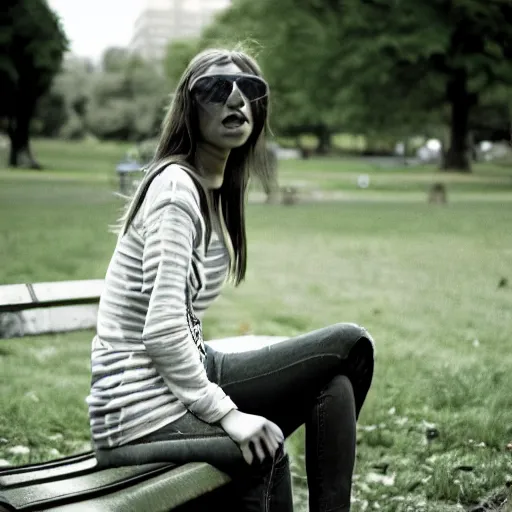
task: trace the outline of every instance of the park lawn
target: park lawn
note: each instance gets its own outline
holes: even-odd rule
[[[472,173],[441,172],[433,165],[406,166],[395,164],[389,165],[384,159],[380,164],[378,159],[361,159],[349,158],[343,159],[317,158],[309,160],[289,160],[281,161],[279,167],[279,179],[282,185],[293,185],[300,189],[330,192],[339,191],[350,192],[352,196],[363,199],[380,192],[415,192],[426,196],[430,187],[435,183],[441,183],[445,185],[448,195],[464,193],[512,193],[512,168],[497,164],[483,163],[475,164]],[[361,176],[367,176],[369,180],[368,188],[360,189],[358,183]]]
[[[362,159],[353,157],[339,158],[326,157],[303,160],[284,160],[279,162],[278,174],[280,186],[295,186],[307,193],[317,191],[324,192],[328,199],[333,192],[342,191],[357,199],[380,197],[380,192],[413,193],[425,195],[432,184],[438,182],[442,183],[446,186],[448,194],[471,193],[493,194],[502,201],[503,194],[512,193],[512,169],[510,165],[490,163],[476,163],[472,173],[439,172],[435,165],[405,165],[398,160],[377,158]],[[92,140],[85,142],[66,142],[55,140],[36,140],[33,144],[35,154],[46,170],[40,174],[42,180],[77,180],[103,183],[115,189],[117,181],[115,170],[116,164],[125,156],[131,145],[127,143],[100,142]],[[369,178],[369,187],[363,190],[359,189],[358,178],[366,174]],[[33,172],[25,172],[25,178],[32,182]],[[0,151],[0,158],[5,159],[5,151]],[[0,170],[0,177],[4,173]]]
[[[512,479],[512,458],[505,445],[512,440],[512,395],[509,390],[512,361],[508,338],[512,321],[512,240],[510,199],[498,202],[483,190],[477,202],[462,190],[455,195],[457,200],[443,207],[430,206],[423,200],[407,200],[414,194],[389,192],[390,200],[308,203],[291,206],[251,204],[248,209],[249,267],[246,281],[239,289],[228,288],[206,316],[204,330],[207,338],[245,333],[291,335],[340,321],[359,322],[375,337],[377,347],[375,380],[359,422],[358,460],[354,484],[355,512],[375,509],[375,502],[386,512],[462,510],[457,504],[470,505]],[[116,239],[106,229],[115,219],[121,203],[112,193],[109,180],[91,180],[76,161],[68,173],[55,153],[55,171],[23,174],[0,170],[0,283],[102,278]],[[89,437],[85,401],[89,384],[89,351],[92,331],[0,341],[0,458],[15,464],[45,460],[87,449]],[[290,441],[298,510],[304,510],[302,434],[301,430]],[[113,154],[102,163],[101,155],[94,155],[98,176],[115,160]],[[312,160],[309,174],[303,162],[299,171],[312,180],[316,163]],[[14,455],[9,450],[16,446],[30,447],[29,453]],[[76,158],[81,160],[89,153],[83,150]],[[73,160],[72,150],[65,158]]]

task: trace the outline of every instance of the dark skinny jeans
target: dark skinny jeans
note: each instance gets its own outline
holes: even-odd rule
[[[243,412],[264,416],[279,425],[287,438],[301,425],[306,425],[306,465],[310,512],[346,512],[350,510],[350,499],[356,447],[356,421],[372,381],[374,360],[373,347],[369,334],[358,325],[342,323],[323,328],[261,349],[237,353],[222,353],[207,346],[206,368],[209,379],[219,384]],[[121,447],[97,452],[99,464],[115,466],[167,461],[179,463],[199,461],[207,462],[228,473],[233,479],[224,493],[223,509],[241,512],[289,512],[293,511],[289,462],[283,449],[263,463],[255,462],[250,466],[244,462],[239,448],[226,434],[220,426],[204,423],[190,412],[177,421],[155,432]]]

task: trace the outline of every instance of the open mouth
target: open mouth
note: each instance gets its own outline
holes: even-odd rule
[[[235,113],[228,115],[222,122],[223,126],[227,128],[237,128],[243,125],[247,120],[243,114],[239,113]]]

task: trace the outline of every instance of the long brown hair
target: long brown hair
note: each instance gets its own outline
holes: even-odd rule
[[[261,71],[256,61],[243,51],[220,49],[207,49],[198,54],[189,64],[178,84],[169,109],[164,119],[161,133],[153,161],[129,204],[121,221],[121,235],[126,231],[137,213],[149,184],[156,173],[152,172],[163,162],[176,161],[193,166],[199,133],[197,110],[195,101],[189,91],[189,85],[194,78],[206,72],[210,66],[234,63],[245,73],[261,76]],[[247,244],[245,220],[245,206],[247,190],[250,177],[255,176],[266,186],[273,181],[272,170],[266,159],[265,137],[267,129],[269,98],[265,97],[252,103],[254,126],[248,141],[242,146],[231,150],[225,168],[223,183],[220,189],[214,191],[214,202],[220,208],[234,251],[234,259],[231,263],[230,277],[237,286],[245,277],[247,262]],[[208,225],[211,225],[208,210],[202,207]]]

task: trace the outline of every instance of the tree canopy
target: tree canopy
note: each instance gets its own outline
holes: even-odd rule
[[[469,161],[467,153],[471,116],[477,106],[486,103],[497,89],[512,87],[512,3],[508,0],[396,0],[281,0],[277,2],[270,0],[234,0],[233,5],[205,32],[201,46],[230,44],[252,38],[260,44],[259,60],[271,85],[274,99],[274,125],[284,131],[317,126],[331,130],[342,129],[352,132],[367,133],[377,130],[401,133],[418,131],[426,126],[446,124],[450,127],[449,146],[445,156],[445,167],[463,170],[469,170]]]
[[[165,106],[168,102],[168,90],[166,82],[162,74],[154,64],[146,61],[120,48],[111,48],[104,53],[101,72],[95,73],[86,120],[88,130],[98,137],[105,139],[132,140],[140,140],[155,135],[163,118]]]

